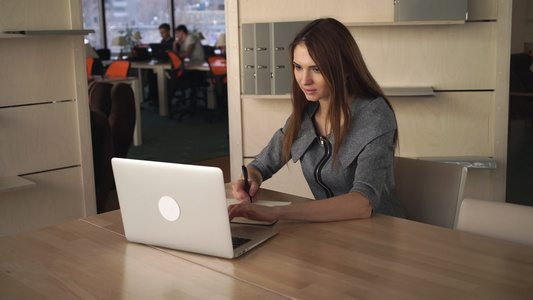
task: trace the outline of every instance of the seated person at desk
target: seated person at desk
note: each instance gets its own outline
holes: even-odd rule
[[[166,23],[164,23],[159,26],[159,31],[162,39],[160,43],[163,44],[168,51],[172,51],[175,40],[172,38],[171,33],[170,25]]]
[[[250,187],[247,194],[243,178],[233,185],[233,194],[241,203],[228,207],[230,219],[237,217],[266,221],[283,220],[296,220],[321,222],[369,218],[373,212],[400,217],[404,217],[403,209],[396,198],[393,171],[393,159],[397,137],[397,126],[394,113],[385,95],[368,70],[357,45],[349,30],[335,19],[319,19],[310,23],[297,34],[290,47],[291,59],[293,63],[292,95],[293,111],[285,126],[276,132],[269,143],[246,168]],[[304,175],[317,201],[272,207],[251,204],[250,200],[256,200],[261,184],[284,166],[290,160],[300,161]]]
[[[158,96],[157,77],[152,70],[143,70],[148,78],[149,84],[149,93],[148,98],[150,105],[155,106],[159,106]],[[159,26],[159,31],[162,39],[160,43],[169,51],[172,51],[175,40],[171,35],[171,28],[168,23],[164,23]]]
[[[184,25],[179,25],[175,31],[177,38],[174,42],[174,46],[173,51],[176,52],[181,59],[189,58],[191,64],[202,64],[205,60],[205,56],[203,47],[199,40],[193,35],[188,33],[187,27]]]

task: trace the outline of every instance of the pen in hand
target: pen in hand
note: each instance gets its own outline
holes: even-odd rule
[[[242,165],[242,170],[244,178],[244,184],[245,184],[244,188],[250,198],[250,204],[252,201],[252,195],[251,197],[249,190],[250,192],[250,185],[248,181],[248,172],[246,166]]]

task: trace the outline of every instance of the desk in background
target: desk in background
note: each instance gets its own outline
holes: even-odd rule
[[[48,284],[47,290],[59,292],[67,291],[75,295],[99,295],[103,297],[135,293],[142,298],[154,290],[164,295],[182,295],[191,290],[220,289],[221,296],[243,287],[248,293],[229,297],[257,295],[275,298],[279,296],[302,299],[337,299],[360,298],[391,299],[530,299],[533,286],[533,247],[513,243],[377,214],[370,219],[323,223],[279,221],[275,226],[281,233],[238,259],[229,260],[125,242],[120,211],[114,211],[66,224],[0,239],[0,254],[1,282],[9,283],[7,291],[22,294],[26,288]],[[302,202],[303,198],[265,190],[260,198],[267,200]],[[97,293],[98,284],[105,286],[101,295]],[[227,193],[230,198],[232,188],[227,184]]]
[[[161,116],[169,116],[168,105],[168,93],[167,82],[165,74],[166,71],[171,69],[172,65],[170,62],[166,63],[159,63],[151,61],[146,62],[132,62],[130,67],[138,70],[138,74],[140,85],[143,88],[142,74],[141,69],[149,69],[153,70],[156,75],[157,79],[158,92],[159,102],[159,112]],[[209,65],[206,63],[201,65],[187,64],[186,62],[185,68],[189,70],[197,70],[206,72],[210,72]],[[208,89],[208,103],[214,102],[213,88],[211,83]]]

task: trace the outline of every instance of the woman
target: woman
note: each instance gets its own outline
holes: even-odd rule
[[[249,194],[244,190],[244,180],[237,181],[233,186],[233,195],[242,203],[228,207],[230,219],[238,216],[258,220],[271,221],[281,219],[326,222],[370,217],[373,212],[404,217],[403,211],[396,198],[393,171],[393,158],[397,133],[397,127],[394,113],[381,89],[368,70],[356,43],[348,29],[335,19],[318,19],[309,24],[297,34],[290,48],[293,65],[292,95],[293,111],[284,128],[277,131],[267,146],[247,167],[250,187]],[[269,178],[287,163],[289,159],[300,161],[304,175],[317,201],[276,207],[267,207],[249,204],[250,196],[257,199],[259,188],[263,181]]]

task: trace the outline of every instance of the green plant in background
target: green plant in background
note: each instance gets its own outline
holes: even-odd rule
[[[133,35],[134,29],[127,26],[126,25],[126,29],[121,31],[119,31],[119,34],[123,35],[127,42],[127,45],[124,47],[127,52],[128,52],[135,48],[136,42],[133,38]]]

